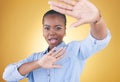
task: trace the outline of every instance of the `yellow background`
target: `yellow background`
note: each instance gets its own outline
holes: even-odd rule
[[[26,57],[35,52],[38,52],[44,50],[47,46],[47,44],[42,36],[42,29],[41,20],[44,13],[48,10],[49,10],[48,0],[0,0],[0,82],[5,82],[2,78],[2,74],[4,69],[8,64],[13,63],[25,58]],[[120,47],[119,49],[120,43],[119,45],[120,39],[120,12],[120,1],[118,0],[91,0],[101,11],[102,14],[110,30],[112,35],[112,39],[110,43],[107,48],[106,48],[89,59],[88,60],[86,64],[85,68],[81,77],[81,82],[120,82]],[[74,29],[69,29],[68,28],[66,37],[63,39],[67,42],[71,41],[72,40],[79,40],[83,39],[88,35],[89,29],[89,25],[83,25],[78,28]],[[74,19],[67,17],[68,21],[67,28]],[[26,78],[25,80],[20,81],[23,82],[27,82]]]

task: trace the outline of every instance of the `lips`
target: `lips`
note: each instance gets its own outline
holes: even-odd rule
[[[52,38],[50,39],[49,40],[50,44],[56,44],[57,43],[57,39],[56,38]]]

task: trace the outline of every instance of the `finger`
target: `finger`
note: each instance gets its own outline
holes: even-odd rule
[[[66,50],[66,48],[64,48],[60,51],[62,52],[60,52],[54,56],[54,57],[58,58],[64,54]]]
[[[50,51],[48,54],[48,55],[52,55],[54,51],[55,53],[56,49],[55,51],[56,47],[55,47],[51,50]]]
[[[57,58],[65,53],[65,48],[64,48],[58,52],[57,51],[53,57]]]
[[[58,0],[65,3],[66,4],[72,5],[72,6],[76,5],[77,2],[76,1],[68,0]]]
[[[51,10],[52,9],[60,13],[65,14],[71,16],[72,16],[72,11],[63,9],[60,8],[55,6],[51,6]]]
[[[60,49],[53,53],[52,54],[51,56],[55,57],[55,56],[61,52],[64,48],[62,46]]]
[[[50,6],[55,6],[60,8],[63,9],[68,10],[72,10],[74,8],[72,6],[64,4],[61,4],[57,2],[50,2],[48,3],[52,5]]]
[[[55,64],[54,63],[53,68],[61,68],[63,66]]]
[[[70,25],[70,28],[73,28],[79,26],[86,23],[85,22],[84,20],[80,20]]]
[[[78,1],[88,1],[86,0],[75,0]]]
[[[65,56],[65,53],[60,56],[56,58],[56,62],[57,61],[61,59]]]

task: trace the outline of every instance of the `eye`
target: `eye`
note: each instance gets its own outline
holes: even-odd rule
[[[56,29],[57,30],[61,30],[63,28],[60,26],[56,26],[55,30]]]
[[[44,26],[45,31],[46,30],[50,30],[50,27],[48,26]]]

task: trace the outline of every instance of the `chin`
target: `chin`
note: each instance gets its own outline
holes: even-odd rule
[[[59,44],[50,44],[50,46],[55,47]]]
[[[49,44],[50,48],[51,46],[52,48],[57,46],[59,44]]]

